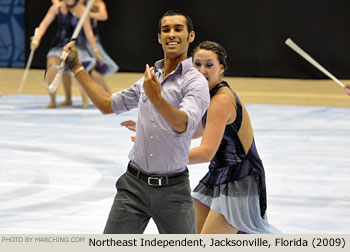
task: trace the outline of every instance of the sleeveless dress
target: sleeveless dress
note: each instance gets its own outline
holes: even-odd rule
[[[249,117],[235,92],[231,89],[227,83],[223,81],[210,90],[211,99],[221,87],[228,87],[232,92],[235,98],[236,104],[236,118],[234,122],[226,126],[222,140],[216,154],[209,164],[209,171],[201,180],[193,192],[193,198],[211,209],[221,214],[231,226],[243,233],[281,233],[266,221],[266,195],[265,174],[262,162],[258,155],[254,140],[253,138],[247,154],[246,154],[242,145],[241,140],[248,132],[252,133]],[[202,118],[203,128],[205,127],[207,116],[207,111]],[[243,128],[242,121],[246,120]]]
[[[95,67],[95,70],[102,74],[104,76],[108,76],[118,71],[119,70],[119,66],[113,61],[105,51],[101,43],[100,38],[100,37],[97,26],[96,26],[93,18],[91,18],[90,21],[96,42],[97,48],[101,56],[103,63],[104,64],[99,64],[98,61]],[[84,42],[90,54],[90,55],[94,55],[94,51],[91,45],[88,41],[84,35]],[[85,6],[87,2],[85,0]],[[90,12],[93,12],[92,8]]]
[[[70,42],[74,31],[77,24],[80,19],[74,15],[68,10],[67,14],[63,14],[59,8],[58,13],[56,17],[58,28],[57,32],[51,42],[51,46],[47,55],[47,58],[55,56],[56,57],[60,57],[63,48],[66,44]],[[96,59],[90,55],[88,51],[84,42],[84,39],[81,31],[76,39],[76,43],[75,45],[79,55],[79,58],[88,73],[96,64]],[[65,73],[69,70],[65,68]]]

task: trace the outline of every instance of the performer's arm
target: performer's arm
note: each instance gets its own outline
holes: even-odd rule
[[[206,124],[202,138],[200,146],[191,149],[189,155],[189,164],[194,164],[199,163],[210,162],[214,156],[218,149],[222,139],[225,129],[227,122],[233,120],[236,116],[236,111],[229,96],[224,94],[214,96],[211,100],[207,115],[207,119]]]
[[[59,6],[57,5],[52,5],[48,11],[44,18],[41,22],[38,28],[37,35],[36,33],[35,38],[32,39],[31,43],[31,47],[35,49],[38,47],[42,38],[46,32],[47,28],[48,28],[55,18],[57,14]]]
[[[77,73],[75,76],[76,79],[83,88],[91,100],[96,106],[103,114],[109,114],[113,113],[112,107],[111,104],[111,94],[107,92],[94,82],[89,74],[85,70]]]
[[[106,6],[104,2],[102,1],[98,1],[94,4],[97,6],[97,11],[95,12],[90,12],[90,17],[98,21],[104,21],[108,20],[108,14]]]
[[[83,25],[84,32],[95,53],[97,52],[97,46],[96,42],[91,26],[90,19],[88,18],[86,18]],[[82,4],[81,12],[81,16],[85,8]],[[98,60],[100,60],[99,58]]]
[[[198,126],[192,138],[192,139],[196,139],[202,137],[204,130],[202,124],[202,120],[200,120],[200,123],[199,121]]]

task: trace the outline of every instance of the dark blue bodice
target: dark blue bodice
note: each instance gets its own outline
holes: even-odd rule
[[[56,17],[58,28],[57,32],[52,41],[51,44],[52,47],[62,47],[64,46],[71,41],[71,38],[74,32],[76,26],[79,20],[79,18],[74,15],[68,10],[66,15],[62,14],[63,13],[59,10],[57,17]],[[77,45],[81,44],[83,39],[82,35],[82,31],[80,31],[79,35],[76,41],[76,45]]]

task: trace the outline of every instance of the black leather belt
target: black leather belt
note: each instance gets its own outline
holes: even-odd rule
[[[177,184],[182,182],[188,179],[188,169],[180,173],[172,174],[149,174],[142,171],[136,167],[130,162],[129,161],[128,167],[128,171],[137,178],[146,182],[147,182],[148,185],[156,187],[168,186]]]

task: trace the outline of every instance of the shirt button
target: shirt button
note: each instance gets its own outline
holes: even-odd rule
[[[155,138],[152,136],[150,136],[150,139],[153,140]]]
[[[150,154],[150,157],[153,157],[153,154]]]
[[[153,118],[150,120],[153,122],[156,120]]]

